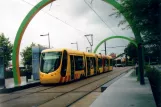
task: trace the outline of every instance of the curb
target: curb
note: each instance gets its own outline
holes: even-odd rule
[[[0,93],[10,93],[21,90],[33,87],[40,85],[40,82],[35,82],[33,83],[29,83],[25,85],[12,87],[13,88],[8,88],[0,89]]]

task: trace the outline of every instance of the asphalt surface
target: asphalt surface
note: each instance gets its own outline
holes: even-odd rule
[[[36,106],[43,107],[64,107],[73,105],[78,101],[83,98],[87,95],[94,91],[107,82],[113,79],[126,71],[130,69],[130,67],[119,67],[121,68],[116,68],[111,72],[104,73],[100,75],[95,76],[82,80],[70,83],[70,84],[61,85],[57,86],[53,85],[49,86],[39,86],[23,90],[15,92],[8,94],[0,94],[0,107],[38,107]]]

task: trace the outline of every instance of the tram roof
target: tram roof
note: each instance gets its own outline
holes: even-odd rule
[[[107,59],[112,59],[112,57],[110,56],[106,56],[109,58]]]
[[[96,56],[96,54],[95,53],[91,53],[85,52],[83,53],[87,56]]]
[[[46,49],[41,52],[61,52],[65,50],[69,53],[72,54],[83,54],[83,52],[76,50],[69,49],[65,48],[59,48],[55,49]]]
[[[84,54],[88,56],[96,56],[96,54],[94,53],[83,52],[81,51],[75,50],[64,48],[59,48],[57,49],[46,49],[42,51],[42,53],[47,52],[57,52],[57,51],[61,52],[65,50],[70,54],[82,54],[83,55]],[[102,55],[97,55],[100,56]]]

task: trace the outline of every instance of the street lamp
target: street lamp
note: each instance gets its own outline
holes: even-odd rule
[[[50,49],[50,41],[49,32],[48,34],[42,35],[39,36],[48,36],[49,47]]]
[[[88,52],[88,48],[89,48],[91,47],[86,47],[86,52]]]
[[[86,34],[88,35],[84,35],[87,39],[91,47],[91,52],[92,52],[93,40],[93,34]],[[91,43],[89,40],[87,36],[91,36]]]
[[[77,42],[75,43],[70,43],[72,44],[76,44],[77,48],[78,51],[78,43]]]

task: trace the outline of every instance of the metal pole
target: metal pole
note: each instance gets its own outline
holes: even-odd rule
[[[105,55],[107,55],[106,50],[106,40],[105,43]]]
[[[50,39],[49,34],[48,32],[48,37],[49,47],[50,49]]]
[[[93,34],[87,34],[89,35],[85,35],[85,36],[87,39],[91,47],[91,52],[92,52],[93,40]],[[91,43],[89,40],[87,37],[87,36],[91,36]]]
[[[139,43],[138,46],[138,53],[139,65],[140,79],[140,84],[143,85],[145,84],[144,77],[144,65],[143,52],[143,48],[141,43]]]
[[[159,6],[159,29],[161,29],[161,6]],[[158,59],[160,59],[159,63],[161,64],[161,41],[160,43],[160,49],[159,47],[160,51],[160,58]],[[161,30],[160,32],[160,42],[161,40]]]
[[[92,52],[93,40],[93,35],[91,33],[91,42],[92,40],[91,47],[91,52]]]
[[[78,51],[78,43],[76,41],[77,49]]]

